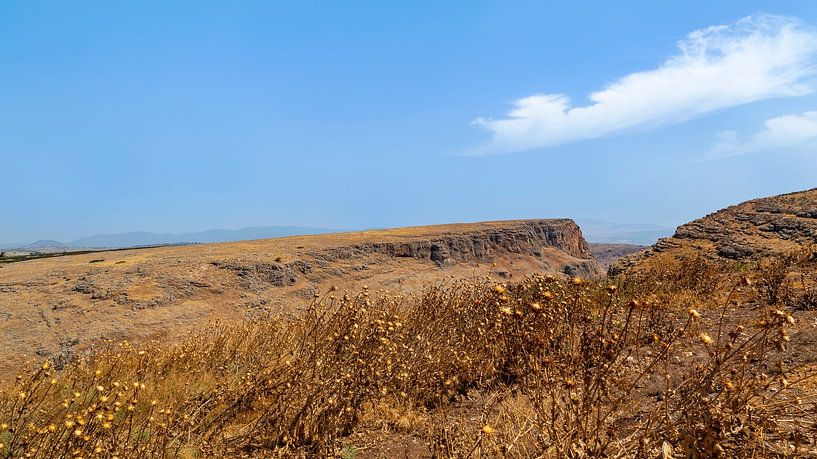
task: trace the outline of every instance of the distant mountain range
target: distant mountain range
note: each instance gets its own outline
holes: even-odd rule
[[[575,219],[576,223],[579,225],[586,240],[592,243],[620,243],[640,245],[652,245],[661,238],[672,236],[675,230],[674,228],[659,225],[649,224],[636,224],[614,223],[600,220],[590,219]]]
[[[145,231],[109,234],[101,234],[82,238],[66,243],[50,240],[42,240],[27,244],[0,244],[2,250],[42,251],[55,252],[53,251],[104,248],[119,248],[173,244],[227,242],[245,240],[272,238],[300,235],[321,234],[344,231],[345,230],[291,226],[273,226],[269,227],[248,227],[235,230],[229,230],[219,229],[179,234],[171,233],[154,233]]]
[[[40,240],[32,243],[4,244],[0,244],[0,250],[38,251],[42,249],[50,249],[48,251],[54,251],[52,249],[56,249],[66,247],[63,243],[51,240]]]

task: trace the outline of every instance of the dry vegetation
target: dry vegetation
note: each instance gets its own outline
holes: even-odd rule
[[[416,291],[452,276],[460,278],[486,274],[492,263],[498,265],[491,272],[505,280],[520,279],[531,273],[566,271],[588,277],[594,265],[577,225],[565,220],[529,220],[521,221],[476,223],[308,236],[214,244],[106,251],[0,265],[0,343],[15,343],[0,346],[0,381],[15,373],[26,357],[61,355],[66,361],[97,346],[101,339],[140,341],[160,334],[175,338],[215,320],[232,321],[267,311],[280,313],[300,311],[316,293],[322,293],[338,283],[351,291],[359,291],[363,285],[402,292]]]
[[[315,299],[305,313],[295,318],[265,317],[238,323],[214,323],[175,344],[115,342],[57,372],[45,361],[0,391],[0,457],[73,457],[352,456],[366,449],[350,446],[350,435],[374,431],[419,437],[428,457],[788,457],[815,454],[815,386],[811,361],[793,358],[789,348],[801,315],[814,307],[813,250],[788,257],[739,266],[722,266],[698,259],[682,260],[659,271],[600,282],[532,276],[514,285],[498,284],[487,278],[428,287],[422,294],[397,296],[367,289],[353,295],[333,290]]]

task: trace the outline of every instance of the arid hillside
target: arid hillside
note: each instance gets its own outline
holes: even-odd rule
[[[676,236],[639,255],[626,275],[604,277],[578,227],[571,220],[534,220],[426,227],[221,244],[96,253],[14,263],[0,269],[4,372],[20,369],[19,376],[0,383],[0,457],[278,457],[439,458],[490,457],[548,458],[633,457],[817,457],[817,344],[814,333],[817,310],[817,251],[809,246],[809,199],[780,197],[749,202],[681,227]],[[716,247],[751,247],[740,264]],[[602,258],[614,257],[632,247],[593,246]]]
[[[726,208],[678,227],[674,235],[660,240],[647,250],[624,258],[615,263],[612,268],[613,272],[621,272],[660,264],[668,258],[698,256],[712,259],[737,261],[773,255],[785,254],[811,244],[817,243],[817,189],[752,200]]]
[[[104,339],[117,340],[166,335],[172,337],[213,320],[251,317],[267,311],[279,312],[295,309],[333,286],[352,290],[367,286],[401,293],[447,279],[487,275],[509,282],[534,272],[559,273],[592,277],[601,273],[578,227],[570,220],[530,220],[432,226],[227,243],[104,252],[21,262],[0,266],[0,343],[0,380],[28,357],[51,358],[64,363]]]

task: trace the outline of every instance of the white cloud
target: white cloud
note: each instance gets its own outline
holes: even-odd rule
[[[797,19],[775,16],[764,15],[744,18],[731,25],[714,26],[692,32],[685,39],[678,42],[679,53],[663,62],[657,69],[630,74],[589,95],[592,105],[573,106],[565,94],[539,94],[517,100],[508,115],[502,119],[478,118],[472,123],[487,130],[493,135],[489,143],[474,150],[473,154],[491,154],[512,152],[556,145],[578,140],[605,136],[634,128],[680,122],[719,110],[769,98],[803,95],[815,91],[811,79],[817,72],[817,32],[803,25]]]
[[[740,155],[762,151],[785,149],[802,145],[817,139],[817,111],[810,111],[799,114],[793,114],[772,118],[765,121],[763,129],[751,135],[746,140],[741,140],[735,131],[723,131],[718,133],[716,140],[703,161]]]

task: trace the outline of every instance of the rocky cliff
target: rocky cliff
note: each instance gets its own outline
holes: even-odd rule
[[[523,254],[543,258],[543,249],[552,248],[580,260],[580,264],[587,263],[588,274],[592,269],[592,255],[588,244],[584,239],[579,228],[572,220],[562,219],[558,220],[527,220],[477,224],[485,226],[472,229],[455,230],[457,225],[442,226],[438,234],[411,236],[403,240],[376,242],[365,242],[323,250],[310,254],[314,258],[327,259],[348,258],[373,253],[377,253],[395,257],[406,257],[431,260],[441,266],[450,265],[454,263],[475,261],[480,262],[491,261],[495,255],[505,252]],[[473,225],[463,225],[469,229]]]
[[[305,251],[294,260],[288,262],[250,261],[213,261],[214,266],[234,271],[244,278],[278,287],[293,286],[302,279],[314,282],[324,280],[329,272],[341,276],[344,272],[337,269],[338,265],[360,260],[368,260],[366,267],[379,264],[383,257],[399,259],[404,258],[430,262],[442,269],[464,263],[492,263],[505,256],[512,255],[527,257],[540,263],[541,270],[594,278],[602,273],[578,227],[571,219],[554,220],[530,220],[435,226],[361,233],[359,240],[351,240],[347,243]]]
[[[740,260],[774,254],[788,253],[805,245],[817,243],[817,189],[752,200],[726,208],[702,218],[680,226],[672,237],[659,240],[655,245],[640,253],[623,259],[612,266],[613,273],[625,271],[646,263],[655,262],[655,257],[668,256],[693,255],[732,260]]]

